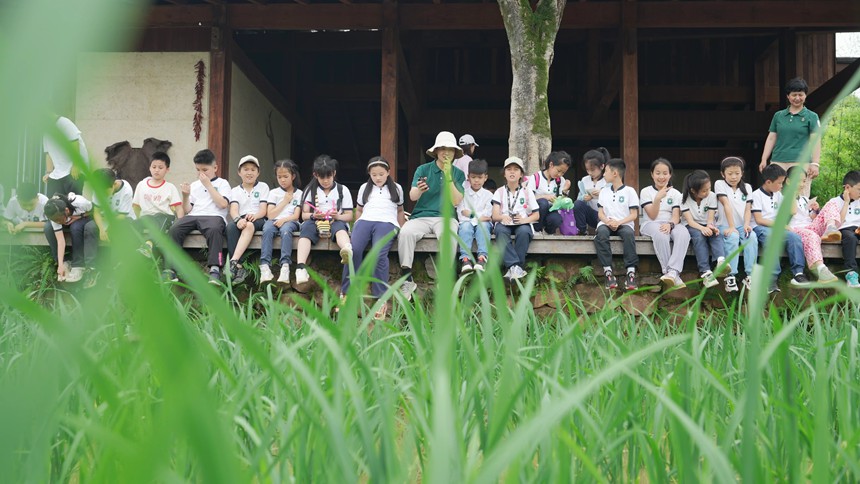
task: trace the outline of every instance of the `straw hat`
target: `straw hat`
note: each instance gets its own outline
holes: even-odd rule
[[[463,151],[457,144],[457,140],[453,133],[447,131],[443,131],[436,135],[436,139],[434,145],[425,152],[430,156],[436,158],[435,150],[438,148],[450,148],[455,150],[455,159],[463,156]]]

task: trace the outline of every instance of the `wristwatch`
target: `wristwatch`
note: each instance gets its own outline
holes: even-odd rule
[[[240,216],[238,216],[233,219],[233,223],[237,223],[243,218]]]

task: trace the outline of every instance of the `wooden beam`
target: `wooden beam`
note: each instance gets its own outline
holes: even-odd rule
[[[837,73],[837,74],[814,91],[809,94],[806,101],[806,105],[811,109],[823,116],[832,103],[837,100],[837,96],[845,85],[849,83],[857,70],[860,69],[860,59],[856,59],[850,64]],[[855,84],[852,88],[860,87]]]
[[[636,29],[676,28],[794,28],[799,29],[820,28],[854,30],[860,22],[860,3],[853,0],[787,0],[732,2],[706,0],[694,2],[642,2],[635,7],[637,17]],[[239,4],[227,4],[231,27],[235,29],[309,30],[314,29],[384,29],[381,3],[330,4],[315,3],[308,5],[280,3],[267,5]],[[503,30],[504,26],[498,5],[494,3],[407,3],[399,6],[400,30]],[[621,2],[568,2],[560,25],[563,29],[620,28]],[[178,8],[190,9],[180,16],[184,25],[193,25],[201,18],[187,15],[201,6],[154,6],[150,15],[150,25],[175,24],[178,14],[165,11]]]
[[[781,92],[788,80],[798,76],[797,67],[797,37],[793,30],[786,29],[781,32],[779,40],[779,75],[778,84]],[[779,96],[781,106],[786,107],[788,103],[785,96]]]
[[[420,114],[421,104],[418,97],[408,64],[407,64],[400,40],[399,35],[396,44],[396,51],[399,73],[398,72],[399,90],[399,101],[406,117],[407,122],[411,124],[416,122]]]
[[[623,44],[623,39],[619,39],[614,49],[606,69],[600,69],[607,74],[603,81],[603,88],[600,92],[599,96],[590,101],[591,119],[592,122],[598,122],[603,119],[612,103],[618,94],[620,86],[620,78]]]
[[[145,25],[149,27],[210,27],[215,25],[215,13],[211,6],[203,5],[175,5],[171,6],[154,6],[149,8]]]
[[[210,54],[210,73],[208,147],[215,155],[217,162],[219,176],[226,177],[229,172],[229,135],[231,100],[232,64],[230,32],[228,27],[212,27],[212,38]]]
[[[398,56],[399,42],[399,32],[397,28],[397,5],[386,2],[384,12],[387,26],[383,31],[381,51],[381,82],[380,101],[381,109],[380,120],[380,153],[388,161],[392,171],[396,173],[398,146],[398,139],[399,86],[401,69],[399,65],[400,56]]]

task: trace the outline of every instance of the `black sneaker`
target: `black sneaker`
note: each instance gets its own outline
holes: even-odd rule
[[[460,273],[463,274],[470,272],[473,270],[473,266],[470,259],[467,257],[465,257],[461,259],[461,266]]]
[[[221,284],[220,277],[221,279],[221,274],[220,270],[216,269],[212,269],[209,273],[209,283],[215,285],[219,285]]]
[[[249,275],[249,271],[242,266],[241,264],[237,264],[235,270],[231,269],[232,273],[232,284],[237,285],[243,284]]]
[[[810,284],[809,279],[802,273],[798,273],[791,279],[790,283],[795,286],[806,286]]]
[[[608,289],[614,289],[618,287],[618,283],[616,278],[612,273],[612,272],[607,271],[605,274],[606,279],[605,284],[605,288]]]
[[[628,272],[625,278],[625,290],[634,290],[638,289],[638,284],[637,284],[635,272]]]

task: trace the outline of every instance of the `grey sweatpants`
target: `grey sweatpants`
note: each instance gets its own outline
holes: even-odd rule
[[[443,231],[443,217],[422,217],[424,218],[411,219],[406,222],[401,229],[398,235],[398,253],[400,266],[411,268],[413,264],[415,247],[418,241],[426,235],[432,233],[441,239]],[[455,238],[458,228],[458,224],[456,219],[452,218],[449,220],[451,243],[456,252],[456,242]]]
[[[640,234],[651,237],[657,257],[661,265],[662,273],[665,274],[669,271],[674,271],[680,274],[683,269],[685,257],[690,243],[691,238],[687,229],[681,224],[676,224],[670,235],[660,231],[660,226],[664,223],[650,222],[643,225],[640,229]],[[674,245],[669,244],[674,241]]]

